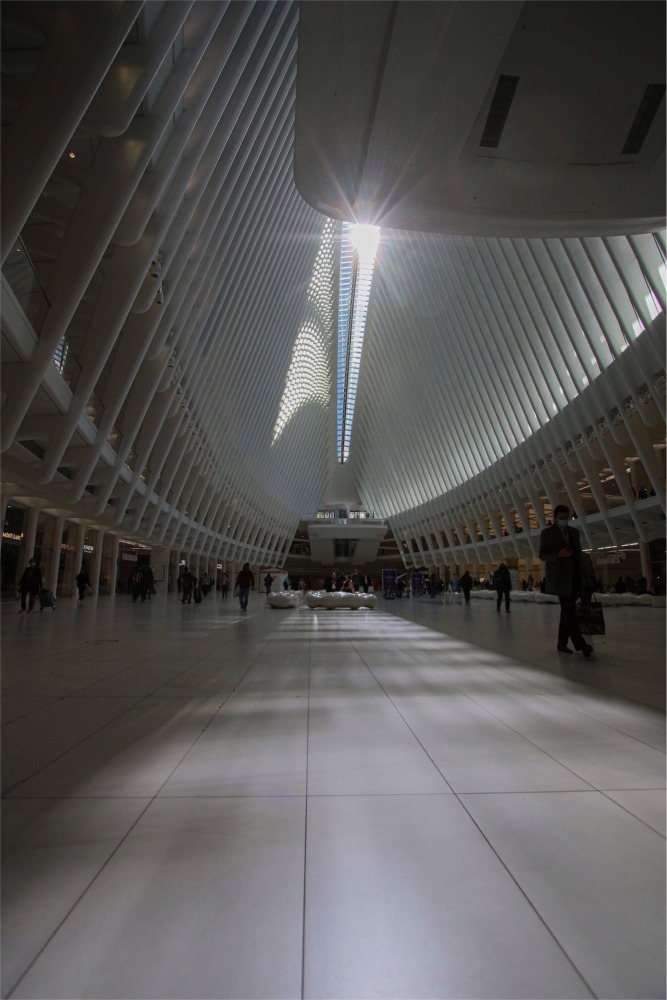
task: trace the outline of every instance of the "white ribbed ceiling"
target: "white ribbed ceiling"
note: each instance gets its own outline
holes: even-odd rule
[[[639,453],[652,483],[664,487],[664,460],[656,450],[664,432],[664,234],[541,240],[453,236],[383,229],[372,283],[348,466],[336,462],[336,370],[341,226],[306,203],[294,183],[294,146],[299,7],[296,3],[165,2],[25,3],[8,0],[3,3],[3,493],[154,544],[273,564],[284,558],[300,519],[327,502],[361,506],[400,525],[432,516],[473,480],[503,481],[516,449],[530,446],[549,427],[555,436],[531,456],[534,464],[592,426],[644,398],[641,434],[631,425],[617,452],[591,456],[598,465],[622,461],[623,452]],[[580,402],[583,410],[574,429],[564,423]],[[329,4],[326,15],[344,17],[347,5]],[[410,5],[400,5],[401,24],[410,24]]]

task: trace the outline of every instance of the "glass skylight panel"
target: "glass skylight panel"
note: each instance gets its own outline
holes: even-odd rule
[[[326,221],[307,294],[310,315],[301,325],[296,338],[278,415],[273,432],[273,445],[280,438],[296,413],[305,405],[314,402],[325,408],[329,405],[331,390],[330,366],[329,355],[331,341],[329,324],[331,320],[333,291],[327,280],[333,272],[334,224],[332,220]]]
[[[341,248],[338,340],[337,427],[337,454],[339,462],[344,463],[348,460],[360,364],[372,279],[380,233],[380,227],[343,223]]]

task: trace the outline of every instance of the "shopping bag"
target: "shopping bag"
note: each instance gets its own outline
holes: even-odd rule
[[[605,635],[606,629],[602,604],[596,601],[592,601],[588,604],[579,605],[578,616],[578,621],[580,632],[584,635]]]

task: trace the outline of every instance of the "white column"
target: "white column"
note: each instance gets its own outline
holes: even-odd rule
[[[55,518],[51,563],[48,573],[46,586],[56,595],[60,562],[62,553],[61,547],[62,543],[63,528],[67,519],[64,515],[60,515]]]
[[[109,596],[115,596],[118,573],[119,536],[115,533],[112,537],[111,556],[111,562],[109,578]]]
[[[3,525],[8,504],[9,504],[13,497],[13,492],[9,492],[5,493],[3,492],[0,497],[1,510]]]
[[[99,592],[99,581],[103,550],[103,545],[105,534],[101,529],[97,529],[97,533],[92,573],[90,573],[91,581],[92,595],[97,596]]]
[[[648,587],[651,585],[651,578],[652,574],[651,570],[650,553],[648,543],[641,541],[639,543],[639,551],[641,563],[641,569],[642,575],[646,578]]]
[[[180,555],[178,551],[174,550],[166,550],[169,554],[167,570],[168,574],[168,578],[165,582],[165,588],[169,593],[173,593],[177,592],[178,586],[177,581],[180,574],[180,564],[179,566]]]
[[[83,561],[83,549],[85,538],[86,525],[82,524],[79,524],[77,538],[74,563],[75,569],[75,577],[81,569]]]
[[[29,508],[27,514],[27,524],[24,530],[23,549],[23,561],[27,566],[27,562],[33,557],[37,530],[38,519],[40,511],[39,508]]]
[[[171,553],[169,548],[165,547],[151,547],[151,565],[154,575],[157,594],[153,599],[166,600],[168,589]]]

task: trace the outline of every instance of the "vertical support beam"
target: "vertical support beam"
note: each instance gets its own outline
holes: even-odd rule
[[[23,546],[21,555],[23,564],[27,565],[28,560],[33,557],[37,530],[38,519],[40,511],[39,508],[29,508],[27,516],[27,524],[24,530]]]
[[[82,524],[79,524],[77,538],[75,556],[74,562],[75,574],[76,575],[82,567],[83,563],[83,549],[85,538],[86,525]],[[90,567],[86,567],[90,570]]]
[[[102,529],[97,529],[97,535],[94,554],[93,569],[90,575],[91,579],[92,595],[97,596],[99,592],[99,582],[105,533]]]
[[[46,587],[56,594],[61,556],[62,552],[61,546],[64,526],[67,519],[64,515],[60,515],[55,518],[51,562],[46,579]]]
[[[648,543],[639,540],[639,550],[641,565],[641,570],[642,574],[646,579],[649,586],[650,586],[652,574],[649,547]]]
[[[116,592],[117,579],[118,575],[118,559],[120,539],[115,533],[112,537],[110,558],[109,591],[109,596],[115,596]]]
[[[157,593],[156,597],[161,601],[166,600],[169,589],[169,583],[170,579],[175,579],[174,570],[170,562],[172,557],[172,553],[169,548],[160,546],[151,548],[151,567],[153,571],[155,580],[155,585]]]

